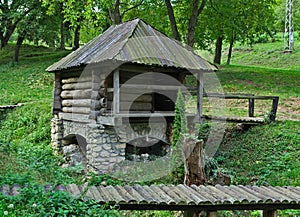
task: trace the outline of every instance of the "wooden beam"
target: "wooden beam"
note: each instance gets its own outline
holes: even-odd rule
[[[202,123],[203,104],[203,95],[204,91],[203,84],[204,81],[203,76],[203,72],[198,72],[197,85],[197,90],[198,88],[197,95],[197,118],[199,118],[199,123]]]
[[[61,97],[64,99],[90,99],[91,97],[91,95],[92,91],[90,90],[72,90],[68,91],[66,90],[61,92]]]
[[[52,115],[57,114],[60,112],[62,107],[61,102],[61,95],[60,97],[61,91],[61,76],[59,72],[56,72],[54,78],[53,96]]]
[[[84,123],[89,123],[92,121],[89,119],[89,115],[85,114],[80,114],[68,113],[64,113],[60,112],[58,115],[60,119],[67,120],[68,120]]]
[[[277,215],[277,211],[275,210],[264,210],[263,213],[263,217],[276,217]]]
[[[119,69],[115,69],[117,70],[114,70],[113,75],[114,92],[113,99],[113,112],[114,114],[118,114],[120,111],[120,76]]]
[[[148,92],[151,92],[155,90],[164,90],[177,91],[179,89],[183,90],[181,91],[187,90],[187,88],[183,86],[175,85],[167,85],[161,84],[163,85],[157,85],[133,84],[124,84],[120,87],[123,89],[130,89],[131,91],[134,90],[138,89],[139,90],[148,90]]]
[[[83,89],[92,89],[93,85],[92,87],[92,82],[91,82],[87,81],[89,82],[85,82],[71,83],[67,83],[62,85],[62,89],[64,90],[68,90]]]
[[[91,110],[90,107],[64,107],[63,106],[62,111],[66,113],[70,113],[85,114],[89,114]]]
[[[69,107],[89,107],[97,109],[100,109],[102,106],[99,100],[85,99],[64,99],[66,100],[62,100],[62,106]]]

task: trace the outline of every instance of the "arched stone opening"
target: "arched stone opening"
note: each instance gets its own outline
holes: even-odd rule
[[[152,161],[157,159],[158,158],[166,156],[169,152],[170,148],[169,143],[158,138],[146,136],[142,137],[136,138],[126,143],[125,154],[125,158],[126,160],[135,161]]]
[[[81,164],[84,169],[86,168],[87,164],[87,159],[86,155],[87,151],[87,142],[85,138],[83,136],[75,134],[71,134],[63,138],[63,145],[62,150],[65,161],[64,165],[62,166],[68,167],[72,167],[77,166]]]

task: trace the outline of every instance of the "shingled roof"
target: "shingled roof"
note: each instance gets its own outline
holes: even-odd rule
[[[192,50],[185,47],[179,42],[168,37],[140,19],[135,19],[118,25],[112,26],[106,31],[89,42],[85,45],[68,55],[56,63],[48,67],[47,71],[57,71],[82,66],[89,64],[98,63],[109,60],[119,61],[122,63],[134,63],[158,66],[174,67],[195,70],[209,71],[216,70],[214,66],[193,52]]]

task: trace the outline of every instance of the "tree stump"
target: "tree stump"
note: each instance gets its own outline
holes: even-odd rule
[[[195,185],[200,186],[198,185],[203,185],[206,181],[206,177],[204,168],[205,166],[205,158],[203,148],[203,140],[197,141],[195,139],[185,138],[183,146],[183,150],[185,159],[184,161],[185,175],[184,184],[188,186]],[[184,214],[185,217],[197,217],[200,215],[201,211],[185,211]]]
[[[194,185],[193,184],[198,186],[204,184],[206,181],[206,177],[204,168],[205,166],[205,160],[203,148],[203,141],[196,141],[193,139],[187,138],[189,139],[185,139],[184,144],[184,150],[185,162],[184,160],[185,175],[184,184],[188,186]]]

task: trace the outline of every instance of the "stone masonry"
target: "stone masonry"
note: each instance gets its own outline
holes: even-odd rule
[[[126,143],[137,138],[148,136],[153,137],[168,143],[167,130],[167,123],[153,123],[150,128],[147,123],[124,124],[120,126],[106,126],[96,123],[82,123],[60,119],[57,117],[52,118],[52,145],[56,153],[62,153],[66,162],[63,166],[74,166],[81,161],[85,170],[90,172],[103,173],[110,171],[119,163],[125,161],[125,153]],[[77,142],[71,141],[70,138],[77,138]]]

